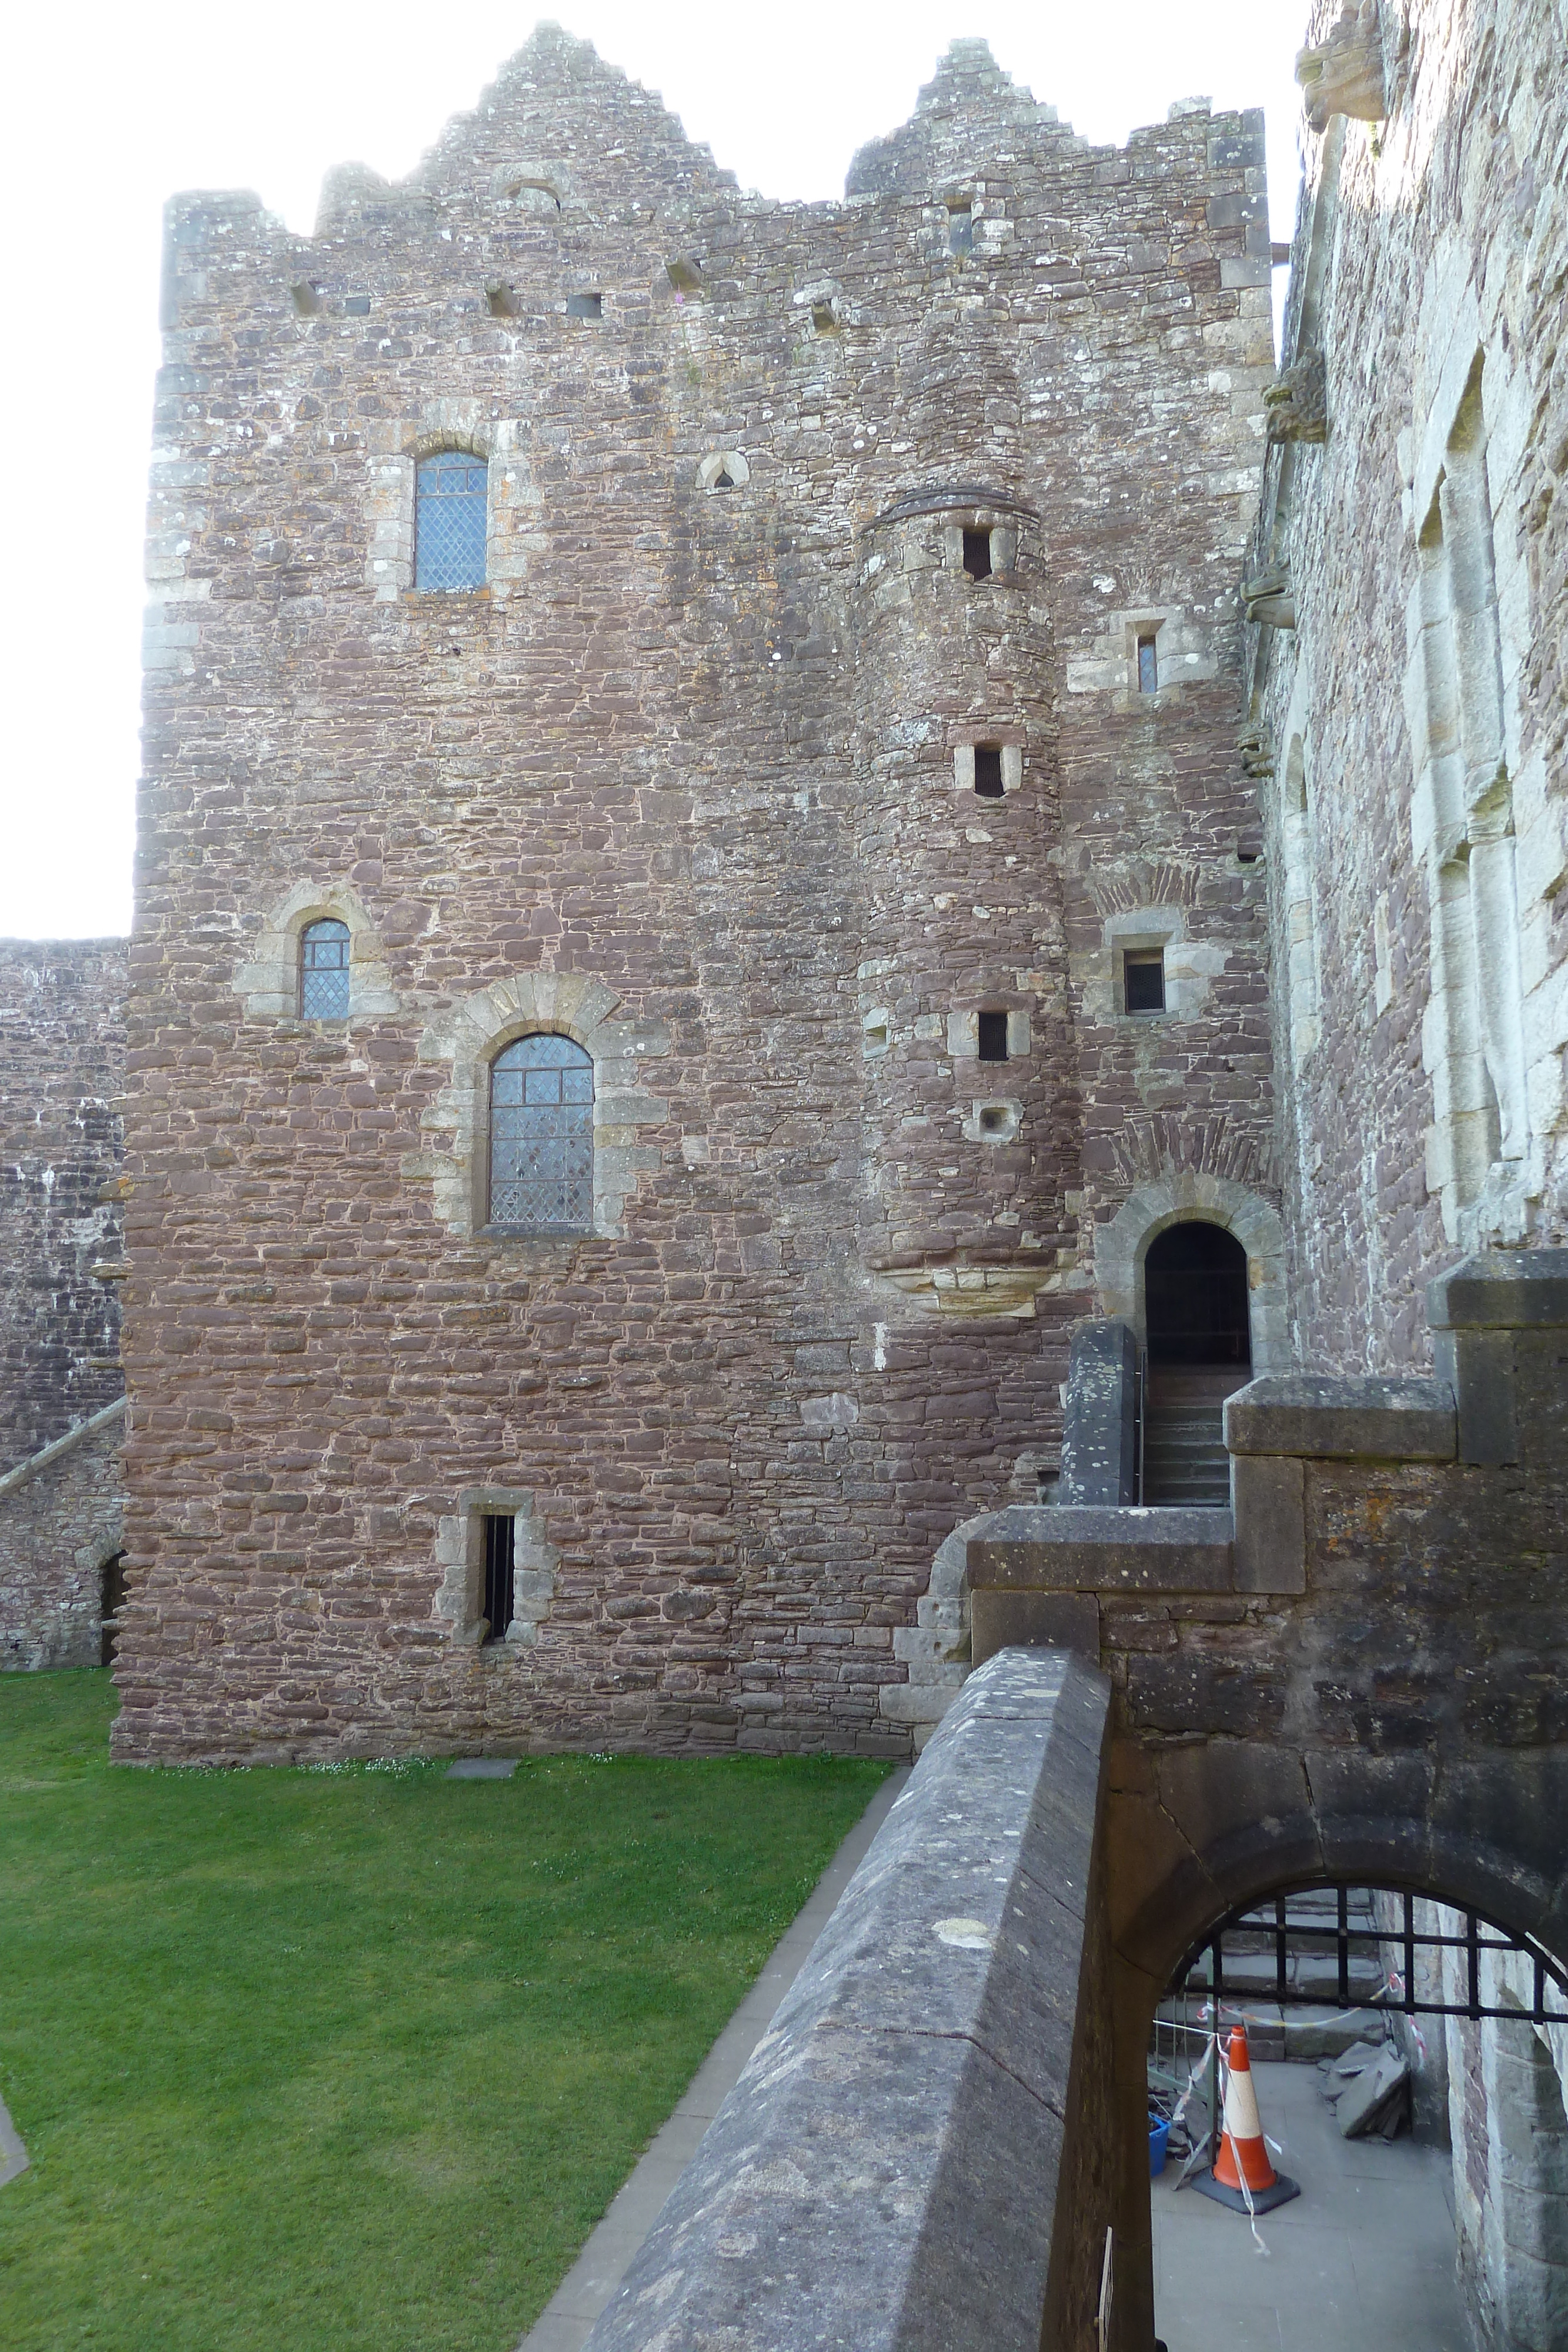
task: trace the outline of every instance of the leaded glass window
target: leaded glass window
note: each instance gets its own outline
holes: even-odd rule
[[[444,450],[419,461],[416,472],[415,583],[418,591],[451,591],[481,587],[486,582],[486,547],[487,469],[486,461],[463,451]]]
[[[570,1039],[555,1034],[535,1034],[517,1040],[496,1057],[491,1072],[490,1182],[489,1219],[492,1223],[543,1232],[591,1230],[593,1193],[593,1068],[591,1055]]]
[[[314,922],[304,930],[301,940],[300,1014],[307,1019],[347,1019],[350,1009],[350,937],[347,925],[334,919]]]

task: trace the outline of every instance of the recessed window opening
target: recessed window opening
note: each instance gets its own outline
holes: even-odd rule
[[[545,1233],[586,1232],[592,1230],[593,1182],[593,1068],[591,1056],[572,1040],[550,1032],[519,1038],[497,1056],[491,1070],[490,1223],[521,1231]]]
[[[107,1667],[112,1664],[116,1654],[118,1628],[114,1622],[125,1596],[124,1551],[116,1551],[100,1570],[100,1665]]]
[[[948,250],[951,255],[970,254],[973,245],[973,218],[971,205],[967,200],[948,203],[947,211]]]
[[[481,587],[486,582],[487,492],[487,468],[486,459],[448,448],[420,460],[416,471],[415,589],[422,592],[459,591]]]
[[[1158,669],[1155,635],[1146,634],[1139,636],[1137,641],[1138,688],[1141,694],[1155,694],[1158,689]]]
[[[323,309],[320,288],[309,281],[298,281],[290,288],[291,298],[297,313],[301,316],[318,316]]]
[[[577,292],[568,296],[566,309],[568,317],[588,320],[600,320],[602,316],[602,295],[598,292]]]
[[[979,1125],[984,1133],[997,1133],[1002,1131],[1009,1124],[1009,1114],[1005,1108],[998,1106],[990,1105],[982,1108],[979,1116]]]
[[[1124,1004],[1127,1013],[1158,1012],[1166,1010],[1166,992],[1163,948],[1146,950],[1128,950],[1124,954]]]
[[[811,313],[812,323],[816,331],[823,335],[838,331],[840,322],[833,306],[831,302],[813,304]]]
[[[515,1519],[511,1514],[484,1516],[485,1569],[484,1614],[487,1622],[486,1644],[503,1640],[513,1619],[515,1591]]]
[[[975,792],[979,797],[1000,799],[1004,792],[1001,747],[998,745],[976,744],[975,749]]]
[[[730,490],[737,486],[727,467],[722,467],[714,478],[710,488],[716,491]]]
[[[327,919],[309,924],[302,933],[300,953],[300,1011],[302,1019],[347,1020],[350,1009],[350,937],[347,925],[338,919]]]
[[[367,294],[347,296],[343,307],[346,315],[355,317],[367,316],[371,309],[371,298]]]
[[[513,317],[518,315],[518,306],[514,288],[507,284],[497,283],[486,288],[486,303],[491,315],[500,317]]]
[[[977,1017],[977,1049],[979,1061],[991,1063],[1004,1063],[1009,1059],[1008,1042],[1008,1016],[1005,1011],[979,1011]]]
[[[992,575],[992,535],[989,530],[966,529],[963,532],[963,569],[972,581],[981,581]]]

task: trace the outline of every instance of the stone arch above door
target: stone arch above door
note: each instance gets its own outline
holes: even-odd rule
[[[1291,1366],[1283,1229],[1276,1211],[1263,1196],[1223,1176],[1184,1169],[1134,1189],[1113,1218],[1096,1230],[1095,1276],[1103,1314],[1126,1319],[1144,1337],[1144,1314],[1141,1271],[1151,1241],[1169,1225],[1188,1218],[1204,1219],[1231,1233],[1246,1251],[1251,1321],[1252,1370],[1256,1374],[1283,1370]]]

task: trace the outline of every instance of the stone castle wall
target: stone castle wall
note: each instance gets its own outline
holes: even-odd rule
[[[1285,362],[1321,351],[1326,373],[1326,438],[1285,442],[1271,453],[1252,578],[1284,565],[1286,623],[1253,633],[1251,674],[1269,774],[1260,784],[1275,882],[1273,962],[1284,1172],[1300,1354],[1323,1365],[1387,1369],[1427,1360],[1420,1286],[1464,1247],[1562,1242],[1568,1221],[1568,904],[1563,765],[1568,714],[1561,649],[1568,628],[1568,349],[1561,339],[1568,223],[1562,192],[1568,140],[1563,0],[1417,0],[1360,12],[1359,47],[1382,91],[1383,121],[1330,115],[1307,134],[1307,175],[1293,260]],[[1308,39],[1327,42],[1337,10],[1321,8]]]
[[[117,1288],[93,1272],[120,1260],[120,1210],[111,1194],[120,1161],[120,1097],[124,1082],[125,941],[0,941],[0,1475],[113,1400],[121,1391]]]
[[[547,28],[402,185],[336,174],[314,239],[293,239],[247,195],[183,197],[170,207],[130,1055],[129,1575],[116,1752],[259,1755],[558,1741],[906,1747],[914,1609],[938,1543],[961,1518],[1024,1493],[1056,1456],[1068,1326],[1092,1304],[1094,1234],[1148,1174],[1271,1187],[1262,877],[1236,742],[1240,627],[1233,584],[1255,505],[1271,348],[1260,119],[1187,109],[1118,150],[1090,149],[966,44],[950,54],[910,127],[858,157],[843,205],[777,205],[740,194],[650,96]],[[598,1097],[595,1232],[564,1241],[506,1237],[482,1224],[487,1062],[509,1036],[560,1028],[593,1053]],[[414,457],[455,444],[489,458],[489,581],[474,594],[412,592]],[[473,1523],[487,1500],[520,1514],[529,1638],[479,1644]],[[328,912],[353,931],[352,1017],[327,1025],[293,1016],[299,925]],[[1166,950],[1170,1011],[1142,1022],[1119,1009],[1119,946],[1150,937]],[[1007,1014],[1007,1066],[977,1061],[977,1013]],[[1001,745],[1006,792],[974,793],[975,744]],[[964,574],[964,527],[992,530],[993,577]],[[1137,692],[1139,633],[1158,635],[1160,690]]]
[[[124,1268],[118,1180],[125,1047],[126,941],[0,941],[0,1668],[99,1664],[102,1563],[119,1548],[119,1418],[33,1471],[35,1458],[104,1412],[122,1395],[117,1275]]]

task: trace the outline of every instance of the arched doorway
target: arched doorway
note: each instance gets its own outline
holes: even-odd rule
[[[1160,2001],[1150,2047],[1150,2112],[1178,2116],[1153,2189],[1155,2340],[1181,2352],[1207,2342],[1216,2305],[1260,2343],[1307,2325],[1345,2342],[1383,2341],[1391,2299],[1400,2305],[1394,2342],[1449,2347],[1479,2339],[1505,2352],[1557,2352],[1568,2288],[1568,2126],[1561,2089],[1568,2070],[1568,1973],[1545,1945],[1486,1914],[1411,1888],[1354,1880],[1302,1883],[1234,1907],[1190,1946]],[[1254,2180],[1273,2264],[1257,2265],[1245,2216],[1239,2230],[1203,2200],[1239,2207],[1233,2189],[1214,2186],[1211,2116],[1228,2111],[1222,2056],[1238,2024],[1250,2043],[1251,2088],[1273,2151]],[[1289,2164],[1290,2178],[1272,2191],[1266,2175]]]
[[[1140,1492],[1145,1503],[1173,1507],[1222,1507],[1228,1499],[1228,1461],[1223,1443],[1224,1400],[1251,1377],[1251,1342],[1247,1253],[1232,1233],[1206,1219],[1188,1217],[1167,1226],[1152,1239],[1144,1260],[1143,1279],[1146,1354]]]

